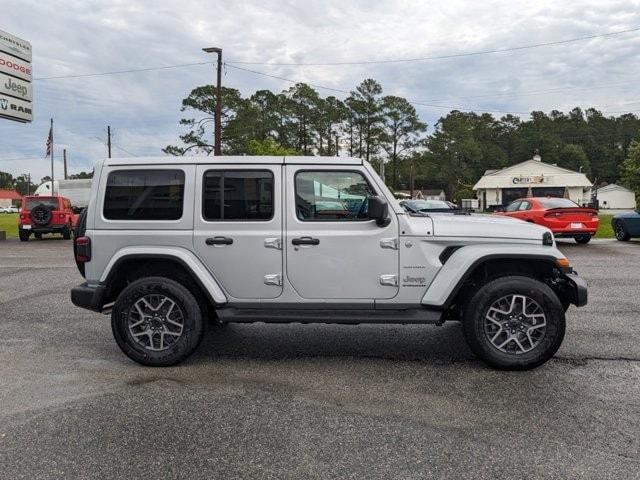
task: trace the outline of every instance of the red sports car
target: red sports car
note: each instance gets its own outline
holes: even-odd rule
[[[540,198],[521,198],[509,204],[504,211],[497,214],[516,218],[541,225],[550,229],[556,237],[566,238],[570,237],[580,244],[586,244],[597,231],[599,223],[599,218],[595,209],[581,207],[569,199],[548,197]]]

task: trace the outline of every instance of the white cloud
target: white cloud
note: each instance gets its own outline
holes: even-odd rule
[[[33,42],[35,77],[42,77],[130,69],[214,60],[200,51],[203,46],[222,46],[225,58],[240,61],[292,62],[343,61],[420,57],[517,46],[625,29],[640,25],[640,1],[496,1],[472,2],[460,0],[328,1],[191,1],[187,2],[114,0],[44,2],[33,0],[3,0],[3,29]],[[337,88],[351,89],[365,77],[377,78],[387,93],[439,105],[522,112],[539,109],[606,106],[605,111],[640,110],[640,104],[633,104],[640,67],[634,60],[640,51],[640,33],[628,34],[515,52],[417,63],[355,66],[321,67],[254,66],[259,71]],[[105,138],[106,124],[113,127],[119,147],[136,154],[159,154],[164,145],[177,141],[180,100],[194,87],[214,80],[213,66],[209,65],[150,72],[35,82],[35,121],[27,126],[0,120],[0,168],[18,173],[28,169],[40,176],[48,174],[44,159],[16,165],[1,159],[42,155],[50,117],[56,117],[56,141],[67,145],[73,169],[87,169],[106,149],[96,137]],[[248,94],[259,88],[286,89],[290,84],[228,68],[223,82]],[[421,116],[432,126],[445,108],[418,107]]]

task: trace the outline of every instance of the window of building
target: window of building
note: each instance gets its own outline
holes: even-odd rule
[[[183,170],[122,170],[111,172],[107,180],[103,212],[105,218],[111,220],[177,220],[182,217],[183,209],[185,175]]]
[[[350,171],[340,170],[336,171],[304,171],[297,173],[295,178],[296,210],[297,217],[301,220],[310,221],[350,221],[368,219],[368,200],[375,192],[361,173]]]
[[[241,170],[210,170],[204,173],[203,184],[203,216],[206,221],[235,221],[268,220],[273,217],[274,207],[274,200],[273,196],[274,182],[273,174],[269,171]]]

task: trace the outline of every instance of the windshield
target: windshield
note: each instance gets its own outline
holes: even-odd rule
[[[420,211],[424,211],[438,209],[450,209],[452,208],[447,202],[439,200],[414,200],[416,201],[407,202],[412,210]]]
[[[545,209],[564,208],[571,208],[580,207],[576,203],[568,199],[562,198],[541,198],[537,200]]]
[[[37,197],[35,198],[28,198],[26,201],[25,209],[30,211],[34,208],[39,205],[43,205],[46,207],[57,208],[58,204],[58,199],[50,197]]]

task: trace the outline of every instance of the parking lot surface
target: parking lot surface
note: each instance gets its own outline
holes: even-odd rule
[[[0,479],[121,478],[599,478],[640,478],[640,242],[594,241],[585,247],[566,242],[560,246],[590,286],[589,306],[569,309],[566,340],[554,359],[535,371],[517,373],[492,371],[474,358],[463,341],[458,323],[435,326],[234,325],[209,329],[196,355],[178,367],[152,370],[133,363],[119,351],[112,336],[108,317],[74,308],[69,299],[69,289],[82,281],[73,262],[70,242],[55,240],[0,242]]]

